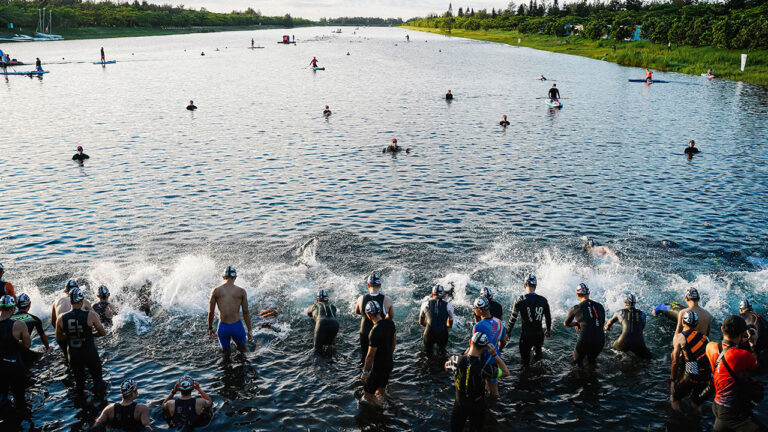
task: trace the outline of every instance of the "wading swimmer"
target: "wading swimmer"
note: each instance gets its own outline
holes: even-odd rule
[[[381,278],[379,273],[374,272],[367,278],[367,288],[369,293],[359,297],[356,303],[355,310],[355,314],[362,315],[360,331],[360,341],[362,362],[365,362],[369,346],[368,336],[374,324],[370,319],[365,312],[367,304],[372,301],[377,302],[383,309],[383,313],[386,318],[393,319],[393,304],[391,299],[387,296],[381,293]]]
[[[212,337],[217,336],[224,355],[228,357],[230,353],[231,340],[235,341],[238,351],[244,353],[246,349],[246,340],[252,340],[251,327],[251,322],[246,291],[234,284],[237,274],[234,267],[228,265],[223,274],[224,283],[212,290],[209,302],[209,310],[207,318],[209,335]],[[216,336],[213,331],[213,322],[216,306],[219,310],[219,322]],[[246,331],[241,320],[241,308],[242,310],[242,318],[245,322]]]
[[[72,288],[69,292],[69,296],[72,310],[61,316],[56,325],[56,341],[66,341],[69,361],[75,380],[75,391],[79,396],[84,392],[86,377],[85,372],[87,368],[93,380],[94,385],[93,389],[96,396],[104,396],[105,384],[102,378],[102,364],[94,341],[95,337],[105,337],[106,332],[101,323],[97,314],[91,310],[87,311],[83,309],[84,305],[84,293],[78,288]]]
[[[26,325],[20,321],[16,321],[11,318],[16,308],[16,301],[12,295],[2,295],[0,299],[0,348],[0,377],[0,400],[8,401],[8,392],[13,394],[15,411],[25,417],[29,416],[25,399],[26,375],[25,367],[22,358],[22,352],[30,347],[30,336]],[[10,430],[10,426],[6,426]]]
[[[464,355],[451,357],[445,364],[445,370],[454,373],[454,380],[456,391],[456,397],[450,420],[450,432],[463,432],[466,421],[469,420],[471,432],[482,432],[486,413],[485,388],[484,381],[509,376],[509,370],[484,333],[474,333],[471,338],[469,351]],[[483,361],[483,357],[491,358],[493,362]]]
[[[101,63],[104,64],[105,62],[105,54],[104,49],[105,48],[101,47],[100,52]]]
[[[499,123],[499,125],[503,128],[505,128],[510,125],[510,123],[507,119],[507,115],[502,115],[502,119]]]
[[[186,108],[189,111],[195,111],[197,108],[196,104],[195,106],[193,100],[191,100],[190,99],[189,104]]]
[[[108,289],[105,285],[102,285],[98,288],[97,295],[100,301],[92,305],[93,310],[99,315],[100,320],[103,325],[112,325],[112,319],[117,312],[113,305],[109,301],[110,293]]]
[[[606,246],[601,245],[595,240],[591,238],[586,238],[584,241],[584,247],[586,251],[592,258],[596,260],[600,260],[604,261],[608,263],[617,263],[619,259],[615,252]]]
[[[452,100],[453,100],[453,95],[451,91],[452,90],[448,90],[445,96],[445,99],[449,101]]]
[[[46,350],[50,349],[48,337],[43,329],[42,322],[39,317],[29,313],[31,305],[31,299],[26,293],[22,293],[18,298],[17,304],[18,310],[11,318],[15,321],[22,321],[27,327],[28,332],[31,339],[32,331],[35,330],[40,338]],[[30,349],[22,350],[22,357],[27,369],[36,361],[40,358],[41,354]]]
[[[41,60],[38,58],[36,58],[36,71],[41,72],[39,71],[43,71],[41,63]]]
[[[72,160],[79,162],[83,162],[84,160],[89,159],[89,155],[88,155],[83,152],[83,147],[81,146],[77,146],[76,151],[77,153],[72,156]]]
[[[330,356],[332,349],[335,344],[335,338],[339,330],[339,324],[336,319],[337,313],[337,308],[333,305],[329,303],[329,298],[327,292],[321,288],[316,295],[316,302],[306,310],[307,315],[313,318],[316,323],[314,331],[314,348],[317,353],[326,353]]]
[[[361,402],[366,402],[375,406],[381,406],[382,403],[377,396],[386,396],[386,387],[389,381],[391,372],[393,368],[393,355],[396,345],[396,328],[394,322],[389,318],[384,317],[382,308],[377,301],[373,300],[366,303],[365,310],[366,315],[374,324],[369,334],[369,345],[365,359],[361,379],[364,384],[364,393]]]
[[[604,329],[605,319],[605,312],[602,304],[590,300],[590,291],[586,284],[582,283],[576,289],[577,297],[580,303],[572,307],[568,314],[564,323],[565,327],[575,327],[579,335],[577,343],[574,350],[573,359],[575,365],[583,366],[583,360],[586,358],[591,366],[596,365],[596,359],[604,347],[605,339]]]
[[[0,297],[6,295],[10,295],[15,298],[16,297],[13,284],[2,279],[4,274],[4,267],[0,262]]]
[[[65,285],[64,294],[62,297],[55,301],[52,307],[51,318],[51,326],[55,329],[57,329],[58,322],[58,318],[71,310],[72,306],[69,295],[72,290],[79,287],[76,281],[69,279]],[[64,355],[65,361],[68,361],[67,346],[68,346],[65,340],[59,338],[59,334],[56,330],[55,337],[57,342],[61,348]],[[82,310],[91,310],[92,308],[88,300],[84,300]]]
[[[551,316],[549,304],[546,298],[536,294],[537,282],[535,275],[530,274],[523,283],[527,294],[522,295],[515,300],[507,329],[507,338],[508,338],[519,316],[522,321],[519,348],[523,368],[530,366],[530,359],[531,349],[534,349],[534,363],[542,359],[542,347],[545,337],[549,340],[551,333]],[[542,327],[542,319],[546,325],[546,332]]]
[[[747,324],[748,330],[751,331],[750,342],[753,338],[755,339],[753,352],[757,358],[763,372],[768,366],[768,323],[764,317],[754,312],[752,304],[747,299],[743,299],[739,305],[739,310],[740,316],[744,319]]]
[[[683,398],[690,396],[692,407],[697,416],[701,417],[701,405],[712,396],[714,388],[711,383],[712,377],[711,365],[706,355],[706,349],[708,342],[708,337],[694,330],[699,320],[695,311],[687,311],[683,314],[682,321],[684,330],[676,335],[673,340],[672,363],[670,381],[671,396],[670,401],[672,408],[676,411],[681,411],[680,402]]]
[[[696,288],[691,287],[686,291],[685,301],[688,307],[680,311],[678,315],[677,325],[675,335],[683,331],[682,316],[686,311],[691,310],[696,311],[698,318],[698,323],[695,327],[696,331],[703,334],[708,337],[710,333],[710,329],[712,318],[711,314],[701,307],[699,306],[700,296]]]
[[[624,303],[624,309],[617,311],[613,317],[606,323],[605,330],[609,331],[612,325],[618,322],[621,326],[622,330],[620,337],[616,340],[612,346],[616,351],[628,351],[633,353],[639,357],[645,359],[649,359],[653,356],[646,346],[644,339],[643,333],[646,322],[646,314],[635,308],[636,300],[635,294],[625,294]]]
[[[688,157],[692,157],[694,154],[698,154],[700,152],[698,148],[695,147],[695,142],[694,140],[690,140],[688,144],[690,145],[686,148],[685,148],[684,152]]]
[[[426,328],[423,335],[424,346],[427,354],[431,356],[435,343],[443,352],[447,345],[449,333],[448,329],[453,327],[454,319],[454,308],[448,301],[444,300],[445,290],[443,286],[438,284],[433,287],[431,293],[432,298],[422,304],[419,315],[419,323]]]
[[[328,117],[331,116],[332,113],[328,105],[326,105],[324,111],[323,110],[323,115],[324,117]]]
[[[120,402],[109,404],[102,412],[90,431],[99,432],[110,430],[120,430],[129,432],[138,431],[146,432],[152,430],[151,426],[150,411],[147,405],[137,403],[136,399],[138,395],[138,387],[136,383],[133,379],[127,379],[121,385],[120,390],[122,398]]]
[[[203,413],[213,405],[212,399],[202,390],[198,383],[188,376],[183,376],[178,380],[169,396],[167,396],[163,403],[163,412],[166,419],[171,426],[179,429],[188,430],[187,428],[197,426],[201,423]],[[192,390],[197,390],[201,397],[192,397]],[[181,394],[181,398],[173,398],[177,392]]]
[[[410,151],[410,148],[405,149],[399,146],[396,138],[392,138],[392,143],[390,146],[386,147],[381,151],[384,153],[390,153],[395,154],[403,150],[407,153],[411,152]]]
[[[497,318],[501,321],[503,320],[503,308],[501,304],[493,300],[494,296],[494,292],[491,288],[487,287],[483,287],[480,291],[480,295],[488,299],[489,305],[489,309],[492,317]],[[479,321],[479,317],[475,316],[475,322]]]
[[[476,333],[484,333],[488,338],[488,343],[494,346],[496,352],[499,352],[500,345],[506,337],[506,332],[502,322],[498,318],[494,318],[490,312],[488,298],[481,296],[476,298],[473,305],[475,315],[482,318],[473,328],[473,335]],[[497,378],[488,378],[486,381],[490,393],[492,397],[499,397]],[[495,366],[493,358],[484,353],[483,360]]]

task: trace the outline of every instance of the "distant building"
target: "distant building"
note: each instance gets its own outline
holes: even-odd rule
[[[631,40],[634,41],[648,40],[647,38],[643,38],[641,37],[642,33],[642,27],[641,25],[637,25],[635,30],[632,36]]]

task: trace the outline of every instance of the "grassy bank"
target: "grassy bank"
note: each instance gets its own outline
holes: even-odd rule
[[[712,68],[718,77],[728,79],[768,85],[768,50],[750,51],[745,72],[740,72],[740,56],[744,51],[721,49],[710,47],[675,47],[669,52],[666,46],[645,41],[616,43],[616,53],[611,50],[612,41],[596,41],[584,39],[580,37],[558,37],[542,35],[530,35],[498,30],[474,31],[455,29],[449,33],[438,29],[404,26],[406,29],[501,43],[512,45],[517,45],[520,37],[520,46],[560,53],[577,55],[616,63],[627,66],[648,67],[655,70],[680,72],[697,76]]]
[[[92,27],[70,28],[55,29],[53,33],[63,36],[66,40],[83,39],[92,39],[111,38],[130,37],[153,36],[183,34],[234,31],[254,31],[279,28],[278,26],[206,26],[204,27],[153,28],[151,27]]]

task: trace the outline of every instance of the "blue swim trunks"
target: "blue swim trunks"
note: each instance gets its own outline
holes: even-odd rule
[[[245,346],[246,340],[246,333],[242,321],[238,321],[230,324],[219,322],[217,333],[221,348],[225,350],[230,350],[231,340],[234,340],[236,345],[239,347]]]

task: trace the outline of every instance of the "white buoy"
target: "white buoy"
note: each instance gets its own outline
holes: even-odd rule
[[[743,72],[745,69],[747,58],[747,54],[741,54],[741,71]]]

